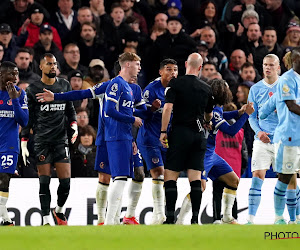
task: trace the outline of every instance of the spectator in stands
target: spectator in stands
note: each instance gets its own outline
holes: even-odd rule
[[[95,177],[99,175],[94,169],[94,164],[96,156],[96,148],[95,143],[96,137],[96,133],[92,126],[88,125],[87,126],[80,128],[78,138],[78,144],[74,145],[74,149],[71,153],[71,167],[72,165],[71,177]]]
[[[82,89],[87,89],[92,87],[99,83],[104,82],[108,80],[109,79],[104,76],[105,74],[105,66],[103,61],[99,59],[92,59],[89,65],[89,71],[88,76],[84,79]]]
[[[206,42],[204,41],[199,40],[199,42],[197,44],[197,48],[198,52],[201,56],[203,60],[203,62],[207,62],[208,60],[207,55],[208,57],[208,46]]]
[[[183,16],[181,15],[182,5],[181,0],[168,0],[167,7],[168,7],[167,11],[167,15],[170,17],[177,17],[181,18]]]
[[[27,48],[20,48],[17,53],[15,58],[15,62],[18,68],[19,72],[19,80],[24,81],[25,81],[31,84],[32,83],[40,80],[40,76],[33,72],[30,63],[30,54]]]
[[[30,22],[27,27],[28,35],[25,45],[25,46],[32,47],[39,41],[39,34],[40,28],[42,24],[48,24],[48,22],[45,22],[44,17],[44,9],[40,7],[38,6],[40,5],[32,5],[30,8],[30,13],[29,11],[30,17]],[[54,27],[51,27],[53,35],[53,41],[57,46],[62,51],[62,47],[61,40],[57,31]],[[24,29],[25,28],[21,27],[18,32],[18,36],[21,32],[23,28]]]
[[[293,22],[289,23],[289,24],[287,32],[286,30],[286,35],[283,41],[282,45],[284,48],[285,52],[287,52],[291,50],[292,48],[300,46],[300,28],[298,24]]]
[[[25,81],[19,81],[17,84],[17,85],[19,88],[24,90],[25,92],[26,90],[29,85],[29,83]]]
[[[277,31],[278,38],[278,42],[280,45],[283,41],[288,25],[295,16],[283,0],[266,0],[265,2],[267,11],[270,15],[271,22],[274,27]]]
[[[102,16],[106,13],[105,11],[104,0],[90,0],[89,3],[90,6],[89,6],[93,16],[93,20],[96,26],[97,33],[98,32],[99,32],[101,28],[101,16]]]
[[[177,61],[179,75],[184,75],[185,66],[185,62],[187,58],[191,53],[196,52],[196,43],[190,36],[185,33],[182,29],[181,19],[177,17],[169,17],[167,22],[168,26],[167,25],[168,30],[166,33],[158,37],[150,50],[149,58],[147,68],[151,70],[149,77],[153,79],[157,74],[158,70],[159,64],[163,59],[167,58],[171,58]]]
[[[167,22],[168,16],[166,14],[162,13],[158,13],[155,17],[154,20],[154,24],[152,28],[152,31],[150,37],[153,41],[155,41],[157,37],[165,33],[167,29]]]
[[[109,57],[107,48],[106,47],[98,38],[97,40],[96,26],[94,23],[86,22],[82,24],[81,28],[80,39],[78,43],[78,46],[81,54],[80,61],[81,64],[87,67],[92,59],[100,58],[100,59],[104,60]]]
[[[217,68],[216,64],[211,61],[206,61],[208,62],[204,62],[202,67],[201,76],[202,77],[209,79],[207,78],[209,78],[211,74],[218,72],[217,69]]]
[[[39,41],[35,44],[33,48],[34,50],[34,59],[39,65],[40,60],[43,56],[45,53],[49,53],[53,54],[56,58],[60,65],[62,64],[64,60],[62,52],[61,52],[57,46],[53,41],[53,35],[52,28],[49,24],[45,24],[40,27],[39,36]]]
[[[81,128],[86,126],[89,125],[89,110],[85,108],[78,107],[76,110],[76,117],[78,125],[78,127],[82,127]]]
[[[200,36],[200,40],[205,41],[208,47],[208,57],[207,55],[208,60],[212,61],[212,62],[216,63],[219,72],[220,70],[220,72],[225,69],[226,69],[228,65],[228,61],[226,56],[223,52],[219,50],[216,41],[216,36],[215,32],[211,27],[207,26],[205,26],[202,30]]]
[[[4,48],[4,54],[2,60],[3,61],[9,61],[14,62],[14,59],[16,55],[17,50],[24,45],[27,38],[26,31],[25,33],[22,31],[19,37],[15,36],[12,32],[11,28],[8,24],[4,23],[3,22],[0,26],[0,42],[3,44]]]
[[[249,62],[253,63],[256,68],[261,75],[262,73],[262,64],[264,56],[268,54],[269,52],[266,46],[262,44],[261,36],[261,32],[259,24],[254,23],[250,24],[249,24],[247,32],[247,40],[241,41],[239,46],[245,53]]]
[[[67,43],[69,32],[74,29],[78,22],[77,17],[77,11],[72,10],[73,4],[73,0],[58,0],[57,4],[59,9],[59,10],[54,13],[56,14],[52,16],[51,23],[58,31],[59,34],[63,45]]]
[[[271,26],[269,26],[264,29],[262,37],[263,44],[266,46],[269,52],[269,54],[274,54],[278,56],[280,60],[283,56],[283,49],[277,42],[277,32],[275,28]]]
[[[4,46],[2,42],[0,42],[0,62],[1,64],[4,54]]]
[[[80,59],[80,52],[78,47],[76,44],[70,43],[65,46],[63,54],[65,60],[63,64],[61,66],[61,74],[66,75],[68,75],[69,72],[73,70],[79,70],[84,76],[87,75],[87,67],[84,66],[79,63]]]
[[[141,15],[134,11],[133,12],[133,7],[135,3],[135,0],[120,0],[120,5],[122,9],[123,9],[125,14],[125,18],[132,16],[136,17],[139,21],[139,26],[142,32],[147,35],[148,34],[148,30],[147,25],[145,18]]]
[[[230,89],[232,92],[234,98],[234,93],[236,93],[237,86],[239,82],[240,73],[239,73],[243,64],[246,62],[246,56],[243,50],[237,49],[231,53],[229,67],[222,72],[223,79],[229,84]]]
[[[249,62],[245,62],[242,66],[240,72],[240,80],[239,78],[238,82],[241,83],[245,81],[257,82],[262,79],[261,78],[261,77],[256,69],[253,64]]]

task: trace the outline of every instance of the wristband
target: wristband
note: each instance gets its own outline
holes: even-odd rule
[[[160,131],[160,133],[165,133],[166,135],[167,131]]]

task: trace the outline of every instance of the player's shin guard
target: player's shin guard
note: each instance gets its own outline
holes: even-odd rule
[[[106,210],[107,204],[107,192],[109,185],[110,184],[106,184],[99,182],[97,187],[96,194],[96,202],[98,214],[98,224],[100,223],[104,223]]]
[[[196,180],[191,182],[190,181],[191,190],[190,195],[192,207],[192,215],[191,224],[198,224],[198,218],[201,202],[202,197],[201,182],[200,180]]]
[[[46,216],[50,214],[50,208],[51,196],[49,187],[51,178],[48,176],[43,175],[39,177],[40,186],[39,195],[41,207],[42,216]]]
[[[223,193],[222,201],[223,205],[223,222],[227,223],[233,220],[232,211],[232,210],[236,196],[236,190],[238,189],[228,186],[228,185],[224,188]]]
[[[152,189],[153,205],[154,209],[153,210],[152,223],[150,224],[160,224],[165,220],[164,201],[164,192],[163,188],[164,180],[163,174],[156,179],[153,179],[152,182]]]
[[[122,177],[116,177],[114,181],[109,185],[111,185],[110,189],[108,193],[108,203],[107,212],[104,225],[114,225],[115,223],[115,219],[120,203],[122,199],[123,192],[127,181],[127,177]]]
[[[137,181],[133,179],[129,187],[128,192],[129,197],[127,209],[126,213],[126,217],[128,218],[135,217],[135,211],[141,194],[142,190],[143,181]]]
[[[297,220],[300,220],[300,190],[298,185],[297,184],[296,191],[297,205],[296,210],[296,214]]]
[[[261,189],[263,182],[263,180],[257,177],[253,177],[252,179],[252,183],[251,187],[249,191],[249,196],[248,198],[249,202],[249,206],[248,221],[252,223],[257,212],[257,210],[260,204],[261,198]]]
[[[59,185],[57,192],[58,197],[57,202],[56,213],[63,213],[63,207],[69,195],[70,187],[70,178],[66,178],[64,179],[59,179],[60,184]]]
[[[296,193],[296,189],[288,189],[286,192],[286,201],[288,212],[290,217],[290,221],[292,222],[296,221],[296,210],[297,204]]]
[[[175,208],[177,197],[177,185],[176,181],[172,180],[171,180],[164,182],[166,201],[166,223],[169,224],[174,224],[175,214]]]
[[[191,194],[187,194],[184,199],[181,207],[180,212],[177,218],[176,224],[180,224],[180,225],[184,224],[184,220],[187,214],[191,211],[192,205],[190,195]]]
[[[277,181],[274,192],[274,206],[276,219],[277,221],[278,217],[282,217],[283,215],[284,210],[286,201],[286,199],[285,197],[288,184],[286,184],[278,180]]]

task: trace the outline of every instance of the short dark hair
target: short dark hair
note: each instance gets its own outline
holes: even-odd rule
[[[212,92],[214,99],[215,104],[222,105],[224,105],[232,101],[232,94],[230,90],[226,81],[222,79],[213,79],[208,81],[208,84],[211,86]]]
[[[173,59],[169,58],[165,59],[164,60],[160,62],[160,69],[162,69],[165,65],[170,64],[177,65],[177,61]]]
[[[213,65],[215,68],[217,72],[218,70],[216,63],[212,62],[214,61],[209,60],[205,62],[204,62],[202,66],[202,68],[206,65]]]
[[[28,48],[24,47],[25,48],[19,48],[16,54],[16,56],[20,53],[26,53],[31,54]]]
[[[250,62],[245,62],[241,67],[241,71],[245,68],[253,67],[255,71],[255,67],[254,64],[253,64]]]
[[[5,70],[14,69],[12,68],[17,68],[17,65],[14,63],[9,61],[5,61],[1,63],[0,70],[1,72]]]
[[[85,25],[92,27],[95,32],[96,30],[96,25],[94,23],[90,22],[86,22],[82,23],[80,30],[82,31],[82,27]]]
[[[111,7],[111,12],[116,8],[122,8],[120,3],[118,2],[116,2],[112,4]]]
[[[264,28],[262,35],[264,35],[265,31],[270,30],[274,30],[276,33],[277,35],[277,32],[275,28],[276,27],[270,26],[266,26],[268,27]]]
[[[41,64],[42,60],[43,62],[45,57],[51,58],[54,58],[55,56],[51,53],[46,53],[41,57],[40,62]]]
[[[90,125],[87,125],[83,127],[79,127],[79,137],[82,136],[86,135],[87,134],[92,136],[94,141],[96,140],[96,132],[94,128]]]
[[[80,107],[80,106],[75,109],[76,113],[77,114],[81,112],[86,112],[88,116],[90,115],[90,111],[86,108]]]

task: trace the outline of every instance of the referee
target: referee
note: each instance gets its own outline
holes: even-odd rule
[[[190,54],[185,64],[186,70],[186,75],[171,80],[166,90],[165,103],[162,116],[162,122],[160,140],[164,147],[169,147],[167,154],[165,168],[164,181],[166,200],[166,224],[174,224],[175,219],[174,215],[177,196],[177,186],[176,182],[181,171],[186,169],[191,187],[190,195],[192,204],[192,214],[191,224],[198,224],[198,217],[202,195],[201,186],[201,172],[204,168],[204,157],[206,149],[205,129],[202,127],[212,119],[213,99],[211,89],[207,84],[198,78],[203,62],[201,55],[197,53]],[[167,140],[168,136],[166,132],[171,117],[172,109],[173,111],[172,126],[169,135],[169,141]]]

